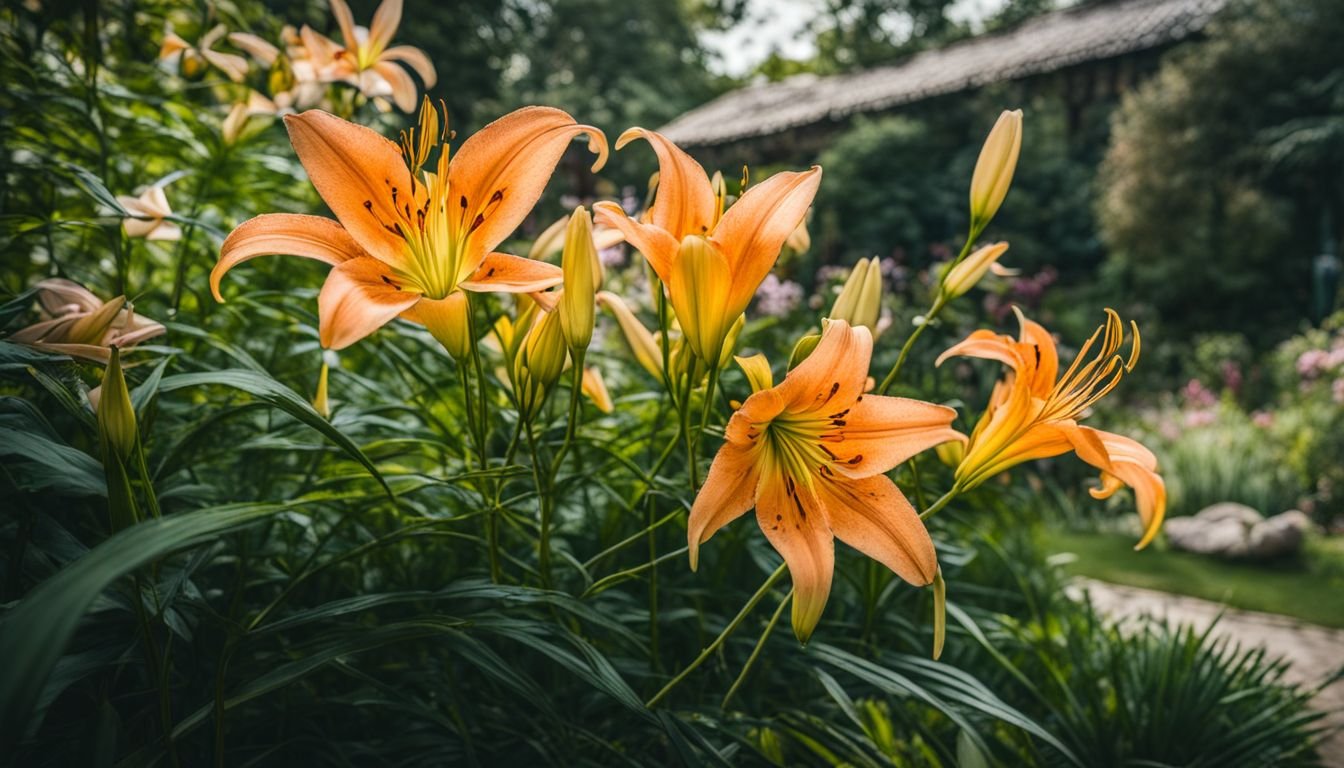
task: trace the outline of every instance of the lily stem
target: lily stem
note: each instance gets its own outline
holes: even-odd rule
[[[961,492],[960,484],[954,484],[953,488],[945,493],[919,515],[921,520],[927,519],[942,509],[957,495]]]
[[[877,394],[882,395],[886,394],[895,381],[917,339],[922,335],[924,331],[936,318],[947,303],[947,299],[944,295],[940,284],[939,290],[928,312],[924,315],[923,320],[909,336],[900,351],[897,359],[877,390]],[[972,229],[960,253],[948,268],[950,269],[960,263],[969,253],[983,226],[979,228]]]
[[[783,575],[787,569],[787,564],[781,564],[768,578],[718,636],[684,669],[671,680],[645,704],[646,708],[652,709],[659,703],[684,679],[708,659],[726,640],[737,628],[754,607],[765,597],[773,586]]]
[[[726,709],[730,701],[746,679],[750,670],[759,656],[765,644],[781,617],[784,609],[792,599],[794,594],[793,589],[783,598],[758,640],[756,645],[741,671],[725,695],[721,703],[721,709]]]
[[[538,499],[539,518],[538,569],[542,586],[548,588],[550,583],[550,532],[551,516],[548,500],[549,494],[545,487],[536,438],[531,423],[524,426],[528,445],[534,484]]]

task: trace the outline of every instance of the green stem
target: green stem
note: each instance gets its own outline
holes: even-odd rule
[[[768,578],[710,645],[703,649],[697,658],[671,680],[646,703],[646,708],[652,709],[668,695],[673,688],[708,659],[726,640],[737,628],[754,607],[764,598],[770,589],[783,575],[787,569],[787,564],[781,564]]]
[[[925,520],[935,514],[948,504],[962,490],[959,484],[954,484],[953,488],[946,492],[929,507],[920,513],[920,519]]]
[[[924,316],[922,323],[915,328],[902,347],[897,359],[877,390],[877,394],[885,395],[895,381],[917,339],[922,335],[924,331],[936,318],[948,301],[943,294],[940,287],[939,292],[929,310]],[[958,264],[969,254],[976,237],[980,234],[980,229],[972,229],[959,255],[947,269],[950,269]]]
[[[586,597],[597,594],[615,584],[638,575],[643,572],[655,568],[659,563],[686,553],[690,547],[683,547],[677,550],[667,553],[648,562],[610,574],[596,581],[583,592],[581,597]]]
[[[745,665],[724,697],[721,703],[721,709],[726,709],[728,704],[745,680],[750,670],[760,654],[765,644],[781,617],[784,609],[793,597],[793,590],[791,589],[781,602],[763,631]]]
[[[530,423],[525,428],[531,462],[534,484],[538,498],[539,516],[538,567],[542,587],[550,588],[550,541],[551,513],[550,494],[544,483],[537,442]]]

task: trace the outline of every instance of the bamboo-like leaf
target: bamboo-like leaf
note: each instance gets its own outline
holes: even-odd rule
[[[52,669],[66,647],[82,615],[97,596],[116,579],[149,562],[283,510],[284,504],[244,504],[204,509],[145,522],[120,531],[34,589],[0,620],[0,659],[4,659],[6,674],[0,677],[0,752],[6,752],[17,740]]]
[[[319,414],[308,401],[293,390],[266,374],[251,370],[232,369],[219,371],[179,374],[163,378],[158,387],[162,393],[199,386],[216,385],[227,386],[247,393],[281,410],[324,435],[348,455],[365,467],[383,488],[389,497],[395,497],[386,481],[376,467],[353,441]]]
[[[32,491],[45,490],[76,496],[106,496],[107,488],[101,464],[91,456],[70,446],[55,441],[41,434],[0,426],[0,456],[18,456],[26,462],[25,470],[17,474],[16,480],[23,489]]]

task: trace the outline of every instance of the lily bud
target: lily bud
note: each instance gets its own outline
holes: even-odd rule
[[[998,119],[981,150],[973,176],[970,192],[971,231],[978,232],[993,218],[1005,198],[1011,183],[1020,152],[1022,133],[1022,110],[1003,111]]]
[[[669,293],[673,300],[673,307],[688,345],[699,358],[712,365],[720,359],[730,323],[724,311],[729,299],[728,293],[731,283],[730,269],[726,259],[716,246],[705,238],[692,235],[683,239],[677,259],[672,270]]]
[[[184,51],[179,63],[179,73],[185,79],[192,82],[201,80],[209,69],[209,62],[194,49],[189,49]]]
[[[285,54],[279,52],[267,75],[267,84],[268,92],[273,96],[290,91],[295,86],[296,81],[292,67],[288,58]]]
[[[524,342],[522,352],[522,363],[534,384],[549,388],[558,380],[565,367],[567,349],[560,318],[557,312],[543,312],[535,321]]]
[[[124,462],[134,450],[138,433],[136,418],[119,360],[119,349],[113,345],[110,349],[110,358],[102,382],[96,412],[100,435],[103,445]]]
[[[723,368],[727,366],[732,357],[732,352],[736,345],[737,340],[741,332],[745,326],[745,314],[739,314],[737,318],[730,327],[721,348],[718,364],[719,368]]]
[[[734,358],[743,371],[754,393],[773,387],[773,378],[770,364],[763,353],[748,357],[738,356]]]
[[[962,261],[954,266],[945,273],[940,290],[945,300],[957,298],[973,288],[1008,249],[1008,242],[999,242],[979,248]]]
[[[827,317],[831,319],[844,320],[854,327],[863,326],[875,334],[879,318],[883,284],[878,257],[867,259],[860,259],[851,272]]]
[[[315,396],[312,402],[314,409],[325,419],[330,419],[330,409],[328,397],[328,385],[329,369],[328,364],[324,361],[321,368]]]
[[[791,370],[806,359],[815,350],[821,339],[821,334],[814,333],[806,335],[799,339],[791,353],[787,368]]]
[[[580,205],[570,217],[562,257],[563,288],[559,303],[558,312],[566,343],[576,357],[590,345],[595,322],[595,296],[600,280],[601,267],[594,242],[591,215]]]
[[[934,449],[937,457],[944,465],[955,469],[961,462],[965,453],[965,442],[958,440],[952,440],[938,445]]]

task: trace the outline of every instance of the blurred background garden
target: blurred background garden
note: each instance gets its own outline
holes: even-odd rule
[[[17,765],[616,765],[1344,765],[1344,454],[1344,0],[668,0],[408,0],[393,34],[379,77],[332,86],[294,64],[318,48],[308,31],[350,45],[328,1],[7,0],[0,14],[0,260],[0,649],[45,671],[3,689],[0,760]],[[939,353],[977,328],[1016,334],[1015,307],[1054,332],[1067,362],[1112,308],[1142,328],[1142,362],[1088,418],[1144,444],[1157,456],[1168,495],[1165,531],[1142,552],[1132,495],[1093,499],[1094,470],[1069,456],[1035,462],[970,492],[929,521],[948,586],[945,652],[931,661],[933,596],[860,558],[840,557],[828,617],[806,648],[773,624],[770,599],[660,708],[642,704],[737,615],[778,559],[747,520],[725,529],[696,574],[685,569],[685,457],[657,457],[677,425],[614,314],[601,313],[588,362],[603,379],[570,452],[562,392],[538,425],[541,450],[571,461],[553,477],[557,582],[524,542],[538,502],[512,424],[483,436],[505,460],[474,468],[465,441],[442,438],[475,417],[446,391],[459,386],[459,369],[421,326],[399,321],[339,355],[321,348],[317,328],[318,268],[295,259],[267,259],[231,273],[216,304],[208,281],[226,235],[248,217],[278,211],[325,214],[278,116],[318,106],[392,137],[414,123],[422,94],[442,105],[458,138],[523,105],[553,105],[616,139],[630,125],[658,130],[733,185],[819,164],[825,175],[809,215],[755,295],[737,345],[782,365],[798,338],[814,331],[860,260],[871,258],[883,284],[872,369],[880,379],[933,301],[968,229],[965,195],[986,135],[1003,109],[1023,110],[1021,153],[1010,194],[980,240],[1011,243],[998,268],[936,319],[892,392],[956,406],[967,434],[999,371],[961,358],[934,365]],[[164,519],[209,508],[230,517],[136,541],[112,521],[92,391],[107,363],[21,343],[47,301],[34,288],[50,277],[75,281],[100,303],[119,295],[163,328],[121,350],[144,450],[125,491]],[[591,174],[592,155],[571,147],[509,251],[559,262],[546,227],[579,205],[614,199],[631,215],[649,206],[655,154],[636,142]],[[646,320],[659,314],[643,259],[627,244],[604,246],[605,290],[623,295]],[[489,484],[505,524],[505,578],[490,578],[472,515]],[[928,452],[893,475],[920,510],[947,487],[953,471]],[[722,382],[722,420],[752,389],[731,365]],[[80,583],[41,591],[58,572],[93,558]],[[349,0],[354,22],[368,27],[381,3]],[[507,379],[493,356],[484,375]]]

